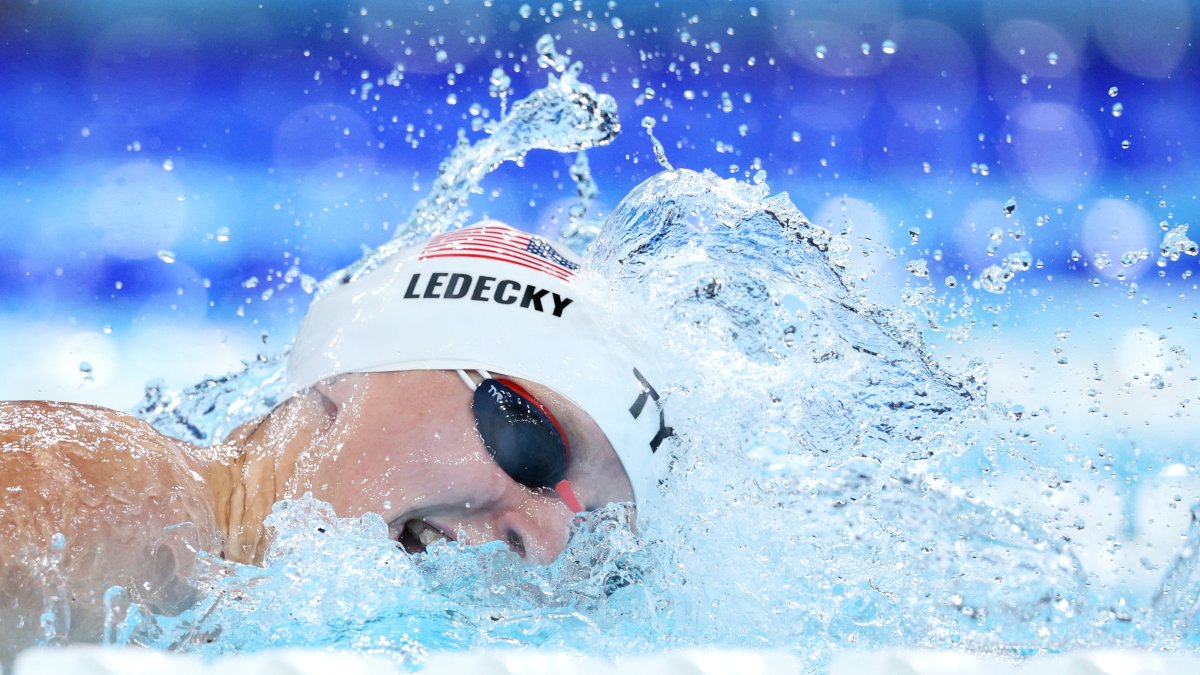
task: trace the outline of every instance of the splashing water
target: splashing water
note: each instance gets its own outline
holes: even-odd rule
[[[396,548],[379,516],[340,519],[324,504],[308,498],[280,503],[267,523],[275,534],[261,569],[206,558],[198,581],[204,599],[179,617],[135,611],[114,591],[108,640],[214,654],[289,645],[328,646],[387,654],[416,668],[430,651],[528,644],[612,656],[698,644],[794,650],[815,670],[841,650],[895,646],[962,647],[1016,656],[1092,644],[1196,645],[1198,634],[1197,518],[1155,593],[1139,598],[1088,577],[1078,551],[1045,517],[987,503],[962,476],[1018,463],[1055,494],[1063,480],[1036,465],[1030,439],[1003,426],[1021,415],[1010,407],[1001,416],[982,397],[987,374],[977,368],[953,375],[935,365],[912,314],[871,304],[849,278],[850,241],[810,223],[785,194],[772,194],[765,180],[746,183],[683,169],[661,172],[628,194],[598,231],[587,232],[574,217],[566,232],[588,243],[582,290],[605,299],[614,330],[639,343],[670,377],[667,394],[677,436],[662,446],[675,460],[663,490],[641,506],[645,527],[637,538],[622,526],[623,508],[617,505],[579,519],[566,553],[549,567],[526,567],[500,543],[471,548],[444,542],[413,558]],[[579,70],[544,40],[539,42],[540,63],[560,74],[511,108],[475,145],[462,140],[443,164],[435,185],[393,240],[322,283],[322,289],[352,280],[407,243],[468,222],[467,199],[492,169],[538,148],[572,153],[607,143],[620,129],[613,100],[578,81]],[[268,411],[282,396],[281,356],[257,358],[241,375],[204,382],[180,395],[154,387],[138,413],[171,435],[204,443],[223,437],[235,424]],[[582,201],[595,193],[582,153],[573,168]],[[1028,268],[1027,254],[1004,265]]]
[[[459,144],[441,166],[430,194],[415,206],[413,213],[392,239],[339,274],[331,276],[322,283],[317,293],[318,297],[334,286],[350,282],[373,269],[386,258],[410,244],[465,224],[472,214],[464,206],[483,178],[507,161],[520,162],[529,151],[537,149],[573,152],[600,146],[610,142],[620,131],[615,102],[611,96],[597,93],[593,87],[578,80],[583,64],[570,61],[556,51],[553,40],[547,35],[538,41],[539,65],[554,69],[560,75],[549,75],[549,85],[514,103],[498,123],[486,127],[487,137],[472,145],[461,135]]]
[[[315,287],[315,298],[372,270],[390,255],[415,242],[466,224],[472,214],[465,206],[483,179],[505,162],[520,162],[529,151],[540,149],[581,153],[571,172],[579,191],[579,209],[574,212],[563,240],[579,251],[597,234],[583,219],[596,191],[583,150],[610,143],[621,130],[613,98],[578,80],[582,65],[558,54],[552,39],[546,36],[538,44],[543,67],[551,67],[561,75],[549,75],[549,85],[516,102],[500,120],[486,127],[487,137],[471,145],[462,135],[457,146],[442,164],[430,193],[418,203],[404,225],[400,226],[391,240],[339,272],[330,275]],[[181,396],[153,383],[135,412],[168,435],[204,445],[223,438],[238,425],[268,412],[284,395],[283,367],[286,354],[260,355],[239,376],[215,378],[192,387]],[[505,102],[511,82],[500,68],[492,76],[493,90]]]

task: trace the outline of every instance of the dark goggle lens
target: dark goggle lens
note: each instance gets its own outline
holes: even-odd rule
[[[510,384],[494,379],[486,379],[474,389],[473,408],[484,445],[501,469],[517,482],[531,488],[552,488],[565,478],[569,459],[567,445],[556,423],[541,408],[532,397]]]

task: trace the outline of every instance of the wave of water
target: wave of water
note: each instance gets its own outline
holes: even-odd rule
[[[792,649],[816,669],[841,650],[899,646],[956,647],[1019,655],[1097,644],[1193,648],[1200,640],[1200,576],[1196,564],[1200,527],[1195,523],[1154,593],[1138,595],[1088,576],[1078,548],[1044,517],[984,501],[977,488],[1005,465],[1015,464],[1051,492],[1062,489],[1057,470],[1037,463],[1046,453],[985,401],[986,371],[944,372],[928,354],[918,319],[935,311],[927,298],[908,306],[880,307],[867,300],[850,276],[853,241],[809,222],[786,194],[773,194],[765,180],[738,182],[703,172],[670,169],[634,189],[601,225],[577,218],[567,234],[585,253],[584,290],[605,300],[611,328],[643,346],[669,376],[668,401],[678,435],[661,448],[676,459],[661,492],[642,506],[644,529],[638,538],[620,526],[620,506],[581,518],[566,553],[551,566],[529,568],[498,543],[477,547],[443,544],[412,558],[396,548],[378,516],[342,520],[314,499],[280,503],[269,522],[275,536],[261,569],[206,559],[200,604],[178,617],[152,616],[114,600],[108,639],[211,654],[289,645],[328,646],[388,654],[415,668],[429,651],[503,645],[533,645],[611,656],[698,644]],[[572,153],[603,144],[620,130],[613,101],[578,80],[578,69],[541,41],[542,63],[555,71],[547,87],[516,103],[481,142],[460,144],[447,158],[435,187],[391,243],[325,281],[325,286],[353,278],[402,245],[470,221],[468,199],[489,171],[536,148]],[[282,395],[281,354],[262,356],[240,374],[203,383],[181,394],[153,388],[138,412],[168,434],[199,443],[213,443],[240,422],[268,411]],[[581,197],[594,193],[582,155],[575,170]]]

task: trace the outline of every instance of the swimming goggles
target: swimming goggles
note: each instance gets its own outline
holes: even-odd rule
[[[518,384],[510,380],[496,378],[486,371],[476,371],[483,379],[478,384],[463,370],[456,371],[474,392],[472,408],[478,429],[485,447],[501,469],[517,483],[534,490],[552,489],[575,514],[584,511],[566,477],[570,456],[569,443],[561,427],[548,408]]]

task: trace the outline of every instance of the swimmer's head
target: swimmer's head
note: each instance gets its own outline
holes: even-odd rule
[[[649,365],[602,326],[599,307],[575,285],[578,261],[572,253],[543,239],[493,221],[441,235],[395,254],[374,270],[324,295],[313,304],[300,327],[286,369],[291,394],[334,376],[356,373],[432,370],[464,371],[473,385],[491,375],[532,382],[554,391],[587,414],[611,444],[628,478],[635,502],[642,506],[665,472],[665,458],[656,451],[670,432]],[[502,395],[511,398],[507,403],[528,413],[530,421],[539,415],[535,398],[531,408],[511,386]],[[476,418],[484,422],[480,414],[477,391]],[[499,462],[510,476],[515,471]]]

